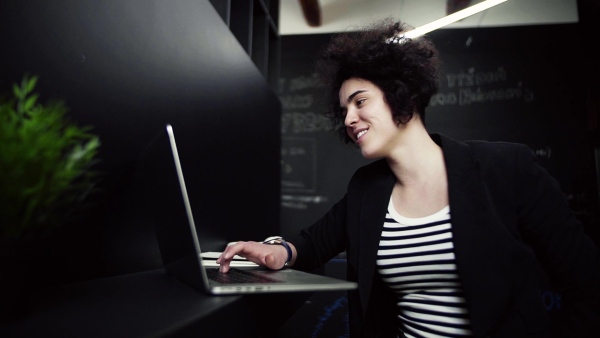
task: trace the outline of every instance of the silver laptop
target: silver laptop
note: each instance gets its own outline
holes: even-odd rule
[[[202,224],[198,224],[198,232],[193,216],[175,140],[172,126],[168,124],[143,152],[141,159],[144,172],[147,176],[145,185],[148,189],[146,195],[164,267],[167,273],[192,286],[206,293],[220,295],[268,292],[338,291],[356,289],[357,283],[300,271],[289,268],[275,271],[255,265],[247,261],[233,262],[233,266],[227,274],[220,273],[214,261],[203,260],[198,233],[202,233]]]

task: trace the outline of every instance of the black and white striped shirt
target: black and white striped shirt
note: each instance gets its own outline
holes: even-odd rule
[[[398,317],[401,323],[399,336],[414,337],[462,337],[471,335],[469,316],[456,266],[452,240],[451,221],[449,206],[430,216],[419,218],[407,218],[396,213],[391,198],[379,246],[377,261],[378,272],[384,282],[394,291],[398,298]]]

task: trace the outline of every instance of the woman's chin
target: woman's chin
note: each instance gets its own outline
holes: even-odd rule
[[[362,156],[366,159],[375,159],[380,157],[382,156],[378,156],[376,153],[368,151],[368,150],[361,148],[361,152]]]

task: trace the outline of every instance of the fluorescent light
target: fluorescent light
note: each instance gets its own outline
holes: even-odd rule
[[[506,0],[487,0],[459,11],[414,29],[403,33],[403,38],[409,38],[413,39],[420,36],[437,29],[455,22],[499,4],[508,1]]]

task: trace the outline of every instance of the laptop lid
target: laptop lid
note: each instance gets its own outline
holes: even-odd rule
[[[186,187],[183,172],[172,125],[167,124],[150,144],[141,156],[141,161],[145,175],[147,204],[152,215],[152,219],[164,267],[167,273],[200,290],[210,294],[236,294],[252,292],[283,292],[345,290],[356,289],[356,283],[320,275],[303,272],[292,269],[286,269],[275,271],[256,266],[235,267],[239,269],[249,270],[275,280],[271,283],[222,284],[209,279],[203,261],[198,232],[202,225],[197,226],[192,213],[192,208]],[[208,269],[219,269],[213,266]]]

